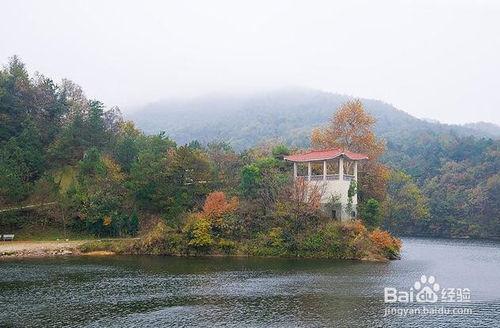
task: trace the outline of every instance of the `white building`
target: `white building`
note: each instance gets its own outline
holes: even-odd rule
[[[283,157],[284,159],[293,163],[294,179],[305,179],[308,185],[313,186],[318,190],[321,190],[321,202],[325,211],[333,218],[344,221],[356,217],[357,198],[357,194],[352,195],[350,202],[348,192],[352,181],[357,182],[358,174],[358,161],[369,159],[365,154],[356,153],[340,149],[331,149],[329,150],[313,151],[302,154],[297,154]]]

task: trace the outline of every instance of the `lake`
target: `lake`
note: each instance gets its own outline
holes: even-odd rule
[[[402,260],[385,263],[368,263],[353,261],[265,258],[180,258],[141,256],[91,257],[66,257],[35,259],[12,259],[0,261],[0,326],[25,327],[174,327],[182,326],[285,327],[291,326],[314,327],[389,327],[406,326],[459,327],[500,326],[500,246],[499,242],[405,238]],[[399,291],[408,291],[423,275],[436,277],[431,287],[438,283],[440,289],[436,294],[443,298],[442,290],[448,290],[446,297],[457,294],[446,302],[440,299],[435,303],[384,303],[384,287],[395,288]],[[424,313],[424,307],[438,313]],[[463,301],[458,303],[459,290]]]

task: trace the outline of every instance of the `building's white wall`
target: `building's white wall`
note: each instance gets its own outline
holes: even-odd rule
[[[324,203],[328,203],[331,199],[332,195],[336,195],[336,196],[340,197],[340,202],[344,205],[348,203],[348,192],[350,184],[350,181],[333,180],[331,181],[319,181],[322,185],[323,194],[321,202]],[[357,204],[357,198],[355,195],[352,200],[353,204]]]
[[[350,181],[342,180],[329,180],[325,181],[312,181],[308,182],[316,188],[320,189],[322,193],[321,204],[328,204],[331,200],[332,196],[337,196],[342,207],[340,215],[341,220],[343,221],[351,218],[351,214],[346,212],[346,207],[348,203],[348,192],[350,184]],[[354,195],[352,199],[353,210],[356,211],[357,203],[357,195]]]
[[[348,199],[348,193],[351,181],[342,179],[348,174],[347,177],[357,180],[358,169],[358,165],[357,161],[348,161],[352,166],[349,165],[345,166],[344,154],[343,156],[338,157],[338,172],[328,172],[327,164],[332,160],[312,160],[312,162],[307,162],[307,176],[299,178],[307,179],[309,187],[309,192],[320,191],[322,195],[321,200],[324,209],[327,211],[333,196],[335,196],[340,204],[340,208],[335,209],[338,215],[342,221],[347,220],[352,218],[350,211],[347,211]],[[321,163],[323,166],[323,175],[318,175],[318,171],[314,173],[317,175],[312,176],[312,163]],[[352,196],[352,210],[357,213],[357,195]],[[294,178],[297,178],[297,162],[294,162]],[[337,180],[326,180],[330,178],[337,176]],[[346,167],[350,172],[345,171]]]

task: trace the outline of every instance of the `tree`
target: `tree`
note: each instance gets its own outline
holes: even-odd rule
[[[366,113],[360,100],[351,100],[342,105],[332,117],[328,125],[323,128],[314,129],[311,136],[311,143],[313,147],[317,149],[336,148],[348,149],[348,150],[367,154],[369,158],[366,163],[361,163],[359,170],[359,196],[362,201],[366,199],[373,198],[383,200],[385,196],[388,176],[388,171],[387,167],[379,162],[379,158],[383,153],[385,149],[385,145],[382,141],[377,139],[373,130],[375,121],[371,116]]]
[[[380,223],[381,218],[381,214],[379,202],[373,198],[369,198],[360,208],[360,215],[363,221],[367,227],[372,228],[378,227]]]
[[[201,206],[204,198],[211,190],[211,170],[210,163],[207,156],[202,150],[186,146],[182,146],[171,150],[168,155],[169,162],[168,171],[168,180],[173,189],[169,197],[169,204],[166,215],[170,218],[175,218],[183,212]]]
[[[343,104],[332,117],[328,125],[324,128],[314,129],[312,133],[311,140],[312,146],[319,149],[328,148],[342,148],[357,152],[365,153],[372,159],[378,159],[383,153],[385,148],[384,143],[377,139],[373,131],[375,121],[371,116],[366,113],[360,100],[352,100]]]
[[[498,186],[498,168],[500,164],[499,147],[500,141],[493,141],[485,142],[478,139],[473,148],[479,147],[482,151],[474,156],[466,156],[470,151],[477,152],[477,150],[468,150],[471,145],[462,150],[460,144],[451,146],[453,158],[444,158],[438,175],[426,180],[422,190],[428,196],[431,219],[422,230],[425,234],[441,236],[462,237],[466,236],[473,237],[498,236],[498,208],[495,197]]]
[[[237,192],[237,189],[240,183],[240,178],[241,162],[239,156],[232,148],[229,143],[221,141],[223,142],[213,142],[208,144],[206,151],[211,164],[213,175],[213,186],[217,189],[223,189],[232,192]]]
[[[287,146],[283,144],[279,144],[272,149],[272,153],[273,157],[279,160],[283,160],[284,156],[290,155],[290,150]]]
[[[217,191],[209,194],[206,199],[202,211],[198,214],[210,223],[212,234],[216,237],[234,237],[235,231],[237,228],[235,225],[235,211],[238,209],[239,201],[237,197],[227,198],[224,192]]]
[[[346,205],[346,212],[350,214],[351,213],[353,212],[353,198],[357,193],[357,183],[355,180],[351,180],[349,186],[347,195],[348,201]]]
[[[173,185],[169,182],[169,163],[168,152],[175,148],[175,143],[163,134],[159,135],[144,137],[141,143],[139,152],[136,160],[132,162],[130,170],[130,176],[127,185],[133,194],[137,204],[142,210],[159,213],[165,210],[171,201]]]
[[[388,194],[383,204],[384,219],[383,223],[386,229],[397,233],[418,234],[422,226],[429,217],[428,201],[419,188],[413,181],[411,177],[403,172],[392,170],[390,176],[388,187]]]
[[[480,214],[477,224],[487,230],[489,235],[496,236],[500,236],[500,207],[497,205],[500,204],[500,173],[491,176],[483,183],[476,187],[474,194],[474,210]],[[486,233],[482,231],[482,235],[486,235]]]
[[[132,122],[122,122],[119,127],[116,138],[116,143],[113,149],[113,155],[125,172],[130,172],[132,166],[137,159],[140,151],[140,145],[142,136],[140,131],[136,128]]]
[[[290,175],[285,169],[282,162],[270,157],[260,159],[244,167],[241,173],[241,182],[240,189],[243,196],[256,202],[264,212],[272,209],[276,203],[280,192],[290,181]]]
[[[130,179],[128,186],[133,193],[140,208],[151,213],[160,213],[167,219],[172,220],[177,218],[183,212],[200,206],[205,196],[211,190],[211,170],[210,163],[206,155],[201,149],[184,146],[179,147],[163,134],[155,136],[146,137],[139,152],[137,159],[132,165],[130,171]]]
[[[29,103],[32,87],[26,67],[17,56],[10,58],[9,65],[0,72],[0,145],[8,141],[11,137],[15,137],[22,132],[24,122],[28,119],[31,105]]]
[[[18,158],[21,151],[19,148],[15,148],[15,152],[9,152],[9,156],[2,154],[0,157],[0,206],[14,202],[19,202],[26,198],[30,189],[30,185],[24,182],[24,172],[28,171],[24,165],[20,165],[17,162],[16,157]]]
[[[89,232],[98,235],[104,235],[113,236],[125,234],[132,234],[137,232],[137,218],[135,213],[130,205],[130,198],[129,193],[124,186],[124,181],[125,177],[120,168],[110,157],[103,155],[97,148],[93,147],[86,152],[83,159],[79,163],[77,181],[68,191],[69,196],[72,201],[66,204],[72,208],[73,216],[78,218],[80,222],[80,226]]]
[[[193,214],[190,219],[188,223],[184,228],[184,232],[187,236],[188,240],[188,245],[193,248],[198,252],[203,251],[207,251],[208,248],[212,246],[214,242],[211,233],[211,226],[209,220],[199,215]]]
[[[27,122],[26,126],[18,136],[10,138],[0,149],[0,203],[17,202],[24,200],[27,196],[34,183],[41,175],[44,169],[45,159],[40,141],[38,131],[34,125]]]
[[[324,194],[325,186],[320,183],[311,183],[300,177],[291,182],[286,184],[279,192],[273,215],[273,223],[282,227],[287,235],[294,234],[300,234],[312,227],[316,227],[323,216],[321,210],[321,200]]]
[[[210,217],[215,218],[220,217],[227,213],[234,211],[238,205],[238,200],[236,196],[228,200],[223,192],[218,192],[213,192],[208,195],[203,206],[203,213],[206,217]]]

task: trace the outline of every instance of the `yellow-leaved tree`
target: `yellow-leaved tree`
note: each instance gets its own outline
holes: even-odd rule
[[[375,119],[366,112],[360,100],[351,100],[339,106],[340,107],[330,120],[328,125],[322,128],[314,129],[311,136],[311,143],[313,148],[318,149],[341,148],[356,152],[367,154],[369,158],[367,161],[360,163],[358,185],[360,199],[365,200],[372,198],[382,201],[385,197],[389,171],[387,167],[378,161],[385,150],[385,145],[383,141],[378,139],[373,130]]]

